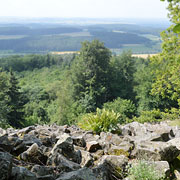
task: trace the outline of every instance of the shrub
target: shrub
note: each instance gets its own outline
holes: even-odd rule
[[[120,114],[114,112],[109,110],[103,109],[102,110],[97,108],[96,113],[90,113],[83,115],[80,119],[78,123],[79,127],[86,130],[91,130],[96,133],[105,132],[118,132],[118,130],[119,130],[117,126],[120,116]]]
[[[164,175],[160,172],[156,170],[153,164],[150,164],[142,160],[139,160],[138,162],[132,165],[133,166],[129,168],[128,171],[129,176],[130,180],[165,180],[165,179]]]
[[[140,123],[149,122],[157,122],[162,121],[162,117],[163,118],[161,111],[160,113],[160,110],[157,110],[155,109],[151,111],[142,111],[140,117],[134,117],[132,121],[136,121]]]
[[[119,118],[119,122],[120,124],[128,122],[129,120],[130,119],[135,115],[136,109],[135,105],[129,100],[118,98],[116,99],[112,102],[108,102],[103,105],[104,108],[108,110],[112,110],[116,113],[120,113],[122,115]]]

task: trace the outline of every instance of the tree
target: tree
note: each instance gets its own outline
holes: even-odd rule
[[[180,33],[180,8],[179,4],[180,0],[167,0],[168,4],[169,2],[168,9],[170,13],[169,12],[169,17],[172,23],[173,22],[175,24],[172,29],[174,33]],[[162,0],[160,1],[164,1],[166,0]]]
[[[7,93],[8,89],[8,83],[7,85],[8,79],[8,77],[6,73],[1,71],[0,72],[0,127],[5,128],[6,128],[8,124],[7,119],[7,114],[9,110],[7,105],[8,99]]]
[[[24,118],[22,117],[24,116],[23,107],[25,103],[23,98],[23,94],[20,91],[20,87],[18,86],[18,82],[13,72],[11,71],[10,70],[9,76],[8,89],[6,93],[8,97],[8,100],[7,105],[9,110],[7,114],[7,120],[8,124],[12,126],[13,127],[17,128],[21,128],[23,125]]]
[[[175,26],[171,26],[165,31],[161,34],[163,42],[162,45],[162,52],[160,55],[156,56],[151,59],[151,63],[152,65],[159,67],[154,70],[151,72],[155,74],[154,84],[153,82],[151,93],[152,95],[156,95],[160,97],[162,99],[163,103],[163,107],[160,108],[163,109],[179,108],[180,104],[180,73],[180,34],[177,34],[173,32],[173,27]],[[174,23],[176,24],[180,23],[180,13],[179,0],[171,0],[173,1],[169,1],[169,5],[168,7],[170,20]]]
[[[130,55],[132,55],[131,52],[123,52],[122,55],[118,56],[113,56],[110,63],[111,65],[111,73],[110,88],[110,92],[111,96],[110,100],[113,100],[117,98],[118,97],[120,97],[124,99],[129,99],[134,100],[133,85],[134,87],[133,76],[133,75],[135,71],[135,66],[134,68],[135,61],[133,57]]]
[[[81,101],[81,105],[85,101],[86,105],[85,109],[89,111],[93,111],[97,108],[95,107],[100,107],[104,104],[103,103],[107,101],[109,96],[109,76],[110,64],[111,52],[105,47],[103,43],[98,41],[99,40],[94,40],[91,42],[86,41],[82,43],[82,47],[80,51],[80,55],[76,57],[72,67],[72,84],[74,85],[73,90],[73,99],[76,101]],[[91,106],[91,108],[87,107]]]

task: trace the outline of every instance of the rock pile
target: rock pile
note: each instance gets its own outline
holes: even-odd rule
[[[98,135],[90,131],[84,131],[75,126],[68,127],[68,126],[47,125],[41,126],[31,126],[20,130],[10,129],[4,130],[0,128],[0,180],[107,180],[128,179],[127,174],[127,167],[134,162],[133,159],[144,159],[149,163],[153,163],[158,171],[168,176],[170,172],[170,164],[175,168],[175,174],[178,178],[179,170],[177,164],[180,163],[178,157],[180,153],[180,128],[176,127],[169,127],[166,123],[154,124],[142,124],[134,122],[121,127],[122,133],[119,135],[103,132]]]

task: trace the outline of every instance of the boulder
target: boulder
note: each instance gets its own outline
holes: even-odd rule
[[[72,136],[73,142],[73,144],[77,146],[84,147],[86,146],[86,143],[83,137],[84,136]]]
[[[135,143],[135,147],[132,152],[131,155],[133,158],[142,159],[148,159],[156,161],[166,161],[171,162],[180,154],[180,150],[177,149],[176,146],[174,146],[168,143],[163,142],[145,141],[140,141],[142,142],[137,142]]]
[[[100,149],[102,149],[102,148],[98,142],[96,141],[90,141],[86,143],[86,150],[89,152],[95,152]]]
[[[58,153],[54,153],[53,155],[52,153],[48,159],[47,164],[48,166],[52,166],[56,167],[57,166],[62,169],[62,171],[68,172],[71,171],[76,170],[82,167],[78,164],[74,162],[69,160],[63,156],[64,155]]]
[[[26,151],[21,154],[20,153],[20,158],[25,161],[28,162],[39,164],[44,165],[42,164],[46,164],[47,158],[48,157],[44,155],[40,150],[37,144],[35,143],[29,147],[27,151]]]
[[[180,136],[179,138],[175,138],[169,141],[168,140],[168,144],[170,144],[174,146],[176,146],[176,148],[180,150]]]
[[[6,130],[5,130],[1,128],[0,129],[0,136],[2,136],[6,135]]]
[[[31,172],[34,172],[32,173],[36,174],[37,177],[41,176],[45,176],[50,174],[51,175],[55,175],[53,176],[57,175],[54,173],[55,169],[54,167],[48,166],[46,166],[36,165],[32,167]]]
[[[61,139],[59,139],[53,148],[51,152],[52,155],[55,156],[56,156],[57,153],[60,153],[61,154],[69,160],[74,162],[76,163],[80,163],[81,161],[81,155],[79,151],[75,151],[74,148],[73,143],[73,139],[67,134],[63,134],[61,137]]]
[[[47,175],[45,176],[40,176],[36,178],[39,180],[55,180],[55,178],[51,175]]]
[[[58,179],[55,180],[98,180],[91,169],[86,168],[82,168],[82,169],[75,171],[74,171],[67,173],[62,174]]]
[[[25,134],[27,134],[33,130],[35,130],[35,126],[30,126],[25,128],[24,128],[18,131],[17,135],[22,138],[23,138]]]
[[[30,146],[35,143],[39,146],[42,146],[42,143],[40,139],[39,139],[34,135],[29,134],[25,134],[23,138],[23,142],[26,146]]]
[[[9,179],[10,175],[11,175],[12,167],[12,163],[13,159],[11,155],[9,153],[5,152],[0,152],[0,178],[1,180],[5,180]]]
[[[95,167],[96,172],[98,168],[101,169],[103,169],[108,172],[107,175],[108,173],[108,177],[110,180],[117,179],[123,179],[124,177],[124,172],[128,163],[128,159],[127,157],[123,155],[119,156],[111,155],[106,155],[102,157],[99,161],[96,168]]]
[[[91,155],[92,154],[86,151],[81,150],[80,152],[81,152],[82,159],[80,165],[83,167],[89,167],[93,165],[93,156]]]
[[[36,177],[36,175],[25,168],[23,167],[13,167],[12,170],[11,180],[38,180]]]

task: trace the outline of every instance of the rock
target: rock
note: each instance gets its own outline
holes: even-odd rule
[[[104,150],[98,150],[95,152],[90,154],[93,156],[94,160],[95,161],[96,161],[101,158],[104,154]]]
[[[12,142],[9,141],[8,136],[9,135],[3,135],[5,136],[0,136],[0,148],[1,148],[6,151],[9,152],[11,152],[13,150],[13,146]]]
[[[2,136],[6,135],[6,130],[5,130],[1,128],[0,129],[0,136]]]
[[[143,139],[143,135],[144,137],[147,133],[148,134],[147,128],[145,127],[146,126],[137,122],[131,122],[133,123],[126,124],[126,125],[122,127],[122,135],[125,136],[127,135],[132,136],[141,136]]]
[[[166,161],[171,162],[180,154],[180,150],[177,149],[176,146],[174,146],[170,144],[163,142],[144,141],[143,141],[139,142],[137,142],[134,149],[131,154],[133,158],[142,159],[150,159],[156,161]]]
[[[93,141],[97,141],[101,138],[100,137],[99,135],[94,135],[92,131],[86,131],[88,132],[84,133],[83,137],[86,143],[89,142]]]
[[[170,144],[174,146],[176,146],[176,148],[180,150],[180,136],[179,138],[175,138],[169,141],[168,140],[168,144]]]
[[[47,175],[45,176],[40,176],[36,178],[39,180],[55,180],[55,178],[51,175]]]
[[[89,141],[91,142],[87,142],[86,145],[86,150],[89,152],[96,152],[97,150],[102,149],[102,148],[98,142],[96,141]]]
[[[93,165],[93,157],[89,152],[81,150],[80,153],[81,151],[82,160],[80,164],[82,167],[89,167]]]
[[[63,174],[57,179],[55,180],[98,180],[91,169],[86,168],[82,168],[82,169],[75,171],[74,171],[67,173]]]
[[[30,131],[35,130],[35,126],[30,126],[25,128],[24,128],[18,131],[17,135],[22,138],[24,137],[24,135],[29,133]]]
[[[11,175],[12,167],[12,163],[13,159],[11,155],[9,153],[5,152],[0,152],[0,178],[1,180],[5,180],[9,179],[10,175]]]
[[[74,148],[73,143],[73,139],[67,134],[63,134],[61,139],[59,139],[55,146],[53,148],[51,152],[52,155],[59,153],[66,157],[67,159],[76,163],[80,163],[81,161],[81,155],[79,151],[75,151]]]
[[[107,154],[110,155],[114,155],[118,156],[123,155],[127,157],[129,157],[130,153],[129,151],[130,147],[127,151],[127,148],[126,147],[116,146],[112,145]]]
[[[157,172],[158,171],[160,174],[161,172],[164,177],[169,177],[170,173],[170,167],[168,162],[166,161],[156,161],[151,163],[155,165],[154,166]]]
[[[45,176],[50,174],[53,175],[54,173],[54,169],[56,168],[49,166],[50,167],[46,166],[44,166],[36,165],[32,167],[31,172],[34,172],[32,173],[36,174],[37,177],[41,176]]]
[[[123,138],[122,136],[117,136],[119,135],[114,134],[107,132],[109,133],[101,132],[100,135],[100,140],[98,142],[102,145],[106,145],[108,143],[118,146],[121,142],[122,144]]]
[[[180,172],[177,170],[174,171],[174,172],[176,179],[176,180],[180,180]]]
[[[39,146],[42,146],[42,141],[41,143],[40,139],[38,139],[35,135],[25,134],[23,138],[23,142],[26,146],[30,146],[35,143]]]
[[[79,169],[80,168],[82,167],[78,164],[65,158],[64,156],[58,153],[57,153],[50,155],[49,159],[48,157],[47,165],[50,166],[48,165],[56,167],[57,166],[63,170],[61,171],[65,171],[67,172]]]
[[[86,146],[86,143],[83,137],[84,136],[79,136],[75,137],[76,136],[72,137],[73,141],[73,144],[77,146],[84,147]]]
[[[37,136],[40,140],[44,146],[51,147],[53,144],[53,140],[51,136],[53,135],[53,134],[52,130],[48,127],[41,127],[41,126],[35,131],[37,132]]]
[[[124,176],[124,170],[125,170],[128,163],[128,158],[123,155],[119,156],[111,155],[106,155],[104,156],[99,160],[98,165],[96,168],[96,172],[97,170],[98,166],[101,170],[103,166],[105,168],[108,173],[108,175],[109,179],[113,179],[113,177],[116,179],[120,178],[121,180]]]
[[[47,158],[46,156],[42,154],[37,144],[35,143],[30,147],[29,147],[27,151],[26,151],[21,154],[20,153],[20,158],[25,161],[28,162],[39,164],[46,164]]]
[[[37,180],[36,175],[31,172],[25,168],[23,167],[13,167],[12,170],[11,180]]]
[[[62,151],[62,153],[65,152],[70,151],[74,151],[73,142],[72,138],[67,134],[63,134],[61,137],[61,139],[59,139],[53,148],[51,152],[51,154],[53,154],[57,151]]]

